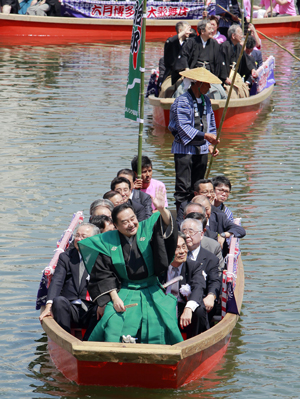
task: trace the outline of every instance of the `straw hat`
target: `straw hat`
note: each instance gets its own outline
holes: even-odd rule
[[[203,82],[213,84],[220,84],[222,83],[220,79],[216,76],[206,69],[202,67],[198,68],[187,70],[180,72],[180,75],[193,81]]]

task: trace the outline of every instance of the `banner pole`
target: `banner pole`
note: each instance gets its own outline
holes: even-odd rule
[[[143,8],[142,31],[141,55],[141,75],[140,80],[141,78],[140,89],[140,115],[139,124],[138,147],[138,161],[137,170],[138,178],[141,179],[142,163],[142,146],[143,136],[144,114],[144,83],[145,61],[145,42],[146,30],[147,8],[147,0],[143,0]]]

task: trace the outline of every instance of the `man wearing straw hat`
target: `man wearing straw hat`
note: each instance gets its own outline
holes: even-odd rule
[[[204,178],[208,157],[208,152],[213,153],[213,146],[219,142],[216,138],[216,124],[210,100],[206,95],[210,88],[210,84],[221,84],[220,79],[204,68],[195,68],[197,69],[187,70],[180,73],[184,78],[184,84],[190,87],[188,91],[176,99],[171,107],[169,129],[174,136],[174,140],[171,151],[174,155],[176,176],[175,191],[174,196],[176,201],[177,211],[181,203],[192,198],[194,183],[198,180]],[[213,156],[217,156],[219,152],[217,148]]]

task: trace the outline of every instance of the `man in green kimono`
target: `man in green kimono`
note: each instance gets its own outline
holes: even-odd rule
[[[112,218],[117,230],[105,233],[80,242],[80,251],[90,275],[89,292],[94,302],[98,304],[99,314],[103,315],[91,335],[89,341],[120,342],[124,334],[136,338],[138,343],[167,344],[173,344],[182,341],[176,318],[176,299],[171,293],[166,296],[158,281],[157,276],[165,272],[173,258],[177,243],[177,233],[176,226],[169,211],[164,207],[165,201],[165,191],[160,187],[156,192],[156,197],[151,199],[158,211],[148,219],[139,223],[132,207],[128,204],[119,205],[112,211]],[[133,304],[138,306],[126,307]]]

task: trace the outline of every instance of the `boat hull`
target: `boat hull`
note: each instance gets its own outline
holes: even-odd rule
[[[259,94],[251,97],[231,100],[228,107],[223,125],[223,128],[228,129],[234,128],[235,130],[242,129],[252,124],[260,113],[263,108],[267,103],[273,91],[274,86],[272,85]],[[170,99],[159,99],[149,95],[149,101],[153,108],[153,122],[158,125],[168,128],[170,115],[170,108],[174,100]],[[219,127],[225,105],[225,100],[211,100],[217,127]]]
[[[175,364],[149,364],[82,361],[77,359],[71,354],[52,341],[48,340],[48,349],[53,362],[66,378],[80,385],[93,385],[123,387],[138,387],[152,389],[174,389],[205,376],[220,362],[226,351],[231,337],[231,333],[213,346],[180,361]]]
[[[81,18],[53,17],[46,17],[19,15],[12,14],[8,15],[0,14],[0,45],[38,45],[84,43],[98,43],[129,42],[131,38],[132,28],[132,20]],[[272,37],[292,34],[300,31],[300,16],[295,17],[287,17],[263,19],[258,19],[254,20],[255,25],[258,30],[267,35]],[[146,41],[163,42],[169,37],[174,35],[174,28],[178,20],[153,20],[149,19],[147,23]],[[198,21],[194,20],[187,21],[195,28]]]

